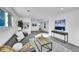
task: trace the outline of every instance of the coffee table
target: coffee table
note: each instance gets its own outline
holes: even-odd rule
[[[52,42],[47,38],[41,39],[37,38],[36,37],[34,41],[39,51],[42,52],[44,50],[42,49],[43,47],[47,49],[49,50],[46,52],[52,51]],[[35,42],[38,42],[40,46],[40,47],[37,46],[39,45]]]

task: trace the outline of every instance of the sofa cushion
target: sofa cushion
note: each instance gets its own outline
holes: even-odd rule
[[[23,47],[22,43],[16,43],[13,45],[13,49],[16,51],[18,51]]]
[[[24,38],[24,35],[22,31],[18,31],[16,34],[17,36],[17,40],[20,41]]]

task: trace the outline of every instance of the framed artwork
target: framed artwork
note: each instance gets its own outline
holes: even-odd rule
[[[65,19],[60,19],[62,20],[55,20],[55,30],[61,30],[65,31],[65,26],[66,22]]]

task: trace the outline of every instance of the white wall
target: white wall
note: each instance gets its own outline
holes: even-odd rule
[[[48,32],[49,28],[49,21],[44,21],[43,23],[42,21],[41,28],[42,30]],[[46,23],[46,28],[44,28],[44,23]]]
[[[4,27],[0,28],[0,46],[1,46],[7,42],[16,31],[17,29],[17,25],[16,27],[17,23],[17,17],[15,16],[13,16],[12,27]],[[14,12],[10,9],[7,10],[9,11]]]
[[[31,31],[38,31],[39,29],[39,22],[35,21],[32,21],[32,23],[38,25],[36,26],[31,26]]]
[[[74,10],[76,11],[72,11],[67,13],[61,14],[57,16],[54,17],[53,20],[49,21],[52,23],[50,24],[51,28],[50,26],[51,30],[54,30],[54,27],[51,26],[56,26],[54,24],[55,20],[66,19],[66,32],[68,32],[69,36],[68,37],[69,43],[71,43],[75,45],[79,46],[79,10]],[[56,37],[63,39],[63,36],[55,34]]]
[[[53,18],[51,18],[53,19],[49,18],[49,30],[48,30],[50,37],[51,35],[51,30],[55,29],[54,28],[54,22]],[[53,33],[52,32],[52,34],[53,34]]]

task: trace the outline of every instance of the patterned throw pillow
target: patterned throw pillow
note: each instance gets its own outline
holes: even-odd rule
[[[1,53],[2,52],[13,52],[13,49],[9,46],[6,45],[0,48]]]

